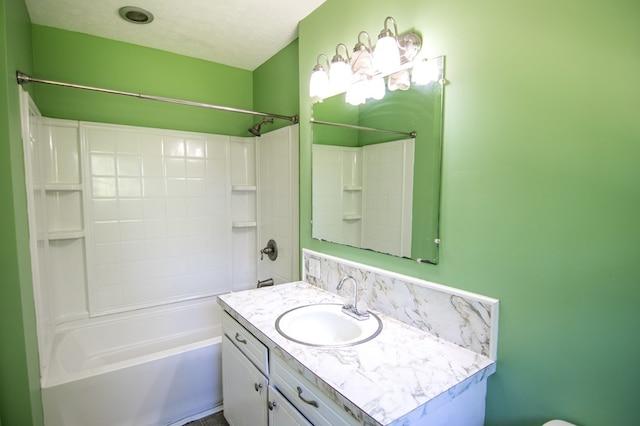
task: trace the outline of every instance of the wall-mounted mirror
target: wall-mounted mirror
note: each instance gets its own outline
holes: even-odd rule
[[[355,106],[346,103],[344,94],[336,95],[313,104],[312,189],[312,234],[314,238],[435,264],[438,260],[438,230],[441,166],[444,89],[444,57],[430,59],[435,71],[432,81],[422,85],[412,84],[408,90],[387,91],[384,98]]]

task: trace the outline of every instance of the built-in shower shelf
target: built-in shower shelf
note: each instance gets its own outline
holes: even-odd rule
[[[79,191],[83,189],[81,184],[46,184],[45,186],[45,190],[48,191]]]
[[[361,214],[344,214],[342,219],[345,220],[361,220],[362,218]]]
[[[232,223],[232,227],[235,228],[248,228],[255,227],[257,226],[257,222],[255,221],[235,221]]]
[[[349,186],[344,186],[343,189],[345,191],[362,191],[362,186],[355,186],[351,185]]]
[[[77,239],[84,238],[85,234],[83,230],[76,230],[72,231],[62,231],[48,232],[48,240],[62,240]]]
[[[232,185],[232,190],[235,191],[255,191],[257,190],[257,186],[255,185]]]

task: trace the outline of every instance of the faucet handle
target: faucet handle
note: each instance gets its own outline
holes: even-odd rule
[[[367,301],[359,300],[356,306],[352,307],[356,314],[363,316],[368,316],[368,306],[366,302]]]

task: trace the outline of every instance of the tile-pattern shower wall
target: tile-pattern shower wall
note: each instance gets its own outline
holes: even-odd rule
[[[336,293],[336,285],[343,276],[351,275],[359,284],[359,300],[365,301],[370,308],[458,345],[495,360],[497,356],[498,312],[499,300],[387,271],[304,249],[303,254],[303,280],[326,290]]]
[[[216,294],[231,290],[232,275],[231,238],[230,168],[229,137],[111,125],[81,123],[81,137],[86,149],[85,175],[88,184],[85,197],[87,206],[89,307],[92,315]]]

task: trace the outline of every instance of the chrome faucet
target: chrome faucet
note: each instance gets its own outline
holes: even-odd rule
[[[346,281],[351,280],[353,284],[353,303],[352,305],[345,303],[342,309],[343,312],[359,320],[364,320],[369,318],[370,316],[366,309],[362,314],[358,310],[358,284],[356,280],[351,276],[343,276],[337,285],[336,290],[340,291]]]

